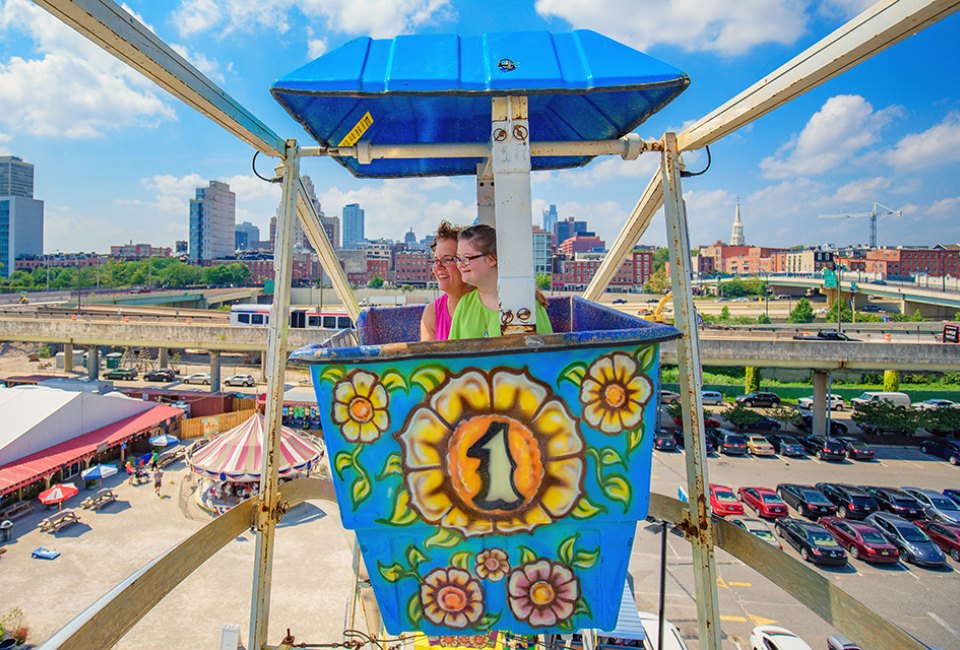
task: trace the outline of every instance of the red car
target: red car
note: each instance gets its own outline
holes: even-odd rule
[[[777,494],[774,490],[762,487],[741,487],[738,491],[739,499],[744,503],[748,505],[756,512],[758,516],[765,518],[776,518],[788,516],[788,509],[787,505]]]
[[[848,550],[853,558],[875,563],[895,563],[899,561],[899,552],[896,546],[888,542],[882,533],[872,525],[859,521],[834,517],[822,517],[817,522],[829,532],[840,545]]]
[[[744,515],[744,510],[743,505],[739,502],[733,490],[728,486],[710,483],[709,485],[711,506],[714,514],[719,516],[738,515]]]
[[[926,533],[942,550],[950,555],[955,561],[960,562],[960,525],[938,521],[924,520],[914,521],[914,524]]]
[[[720,427],[721,423],[718,419],[711,417],[705,413],[705,416],[703,422],[704,430],[712,430]],[[674,416],[672,419],[675,425],[679,427],[683,426],[682,416]]]

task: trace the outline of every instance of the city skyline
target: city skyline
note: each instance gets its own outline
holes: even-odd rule
[[[960,170],[960,72],[925,62],[957,58],[960,17],[951,16],[715,144],[711,172],[684,183],[693,245],[727,239],[738,194],[747,237],[771,246],[866,243],[868,235],[865,219],[819,220],[817,214],[867,212],[876,201],[902,211],[904,217],[880,222],[880,245],[960,242],[960,192],[954,180]],[[47,249],[98,249],[131,239],[164,246],[189,237],[183,216],[195,188],[214,179],[227,183],[237,195],[237,222],[248,221],[265,232],[279,200],[279,188],[251,175],[252,150],[169,97],[26,0],[1,0],[0,13],[0,155],[14,154],[36,165],[37,197],[46,202]],[[823,37],[870,3],[853,0],[764,3],[744,12],[722,4],[685,16],[682,8],[651,4],[649,10],[587,11],[569,0],[408,3],[377,12],[359,3],[317,3],[272,0],[263,11],[250,12],[233,0],[210,3],[185,0],[169,5],[133,0],[123,5],[282,136],[313,143],[266,92],[274,79],[361,34],[382,38],[401,33],[476,32],[500,28],[500,16],[509,11],[512,29],[596,29],[687,71],[693,84],[675,103],[636,130],[645,137],[682,129]],[[442,218],[469,224],[475,216],[475,181],[468,177],[373,181],[355,180],[330,160],[307,159],[302,172],[313,177],[319,200],[330,211],[355,202],[365,207],[367,237],[398,237],[409,227],[429,233]],[[612,241],[659,161],[644,155],[637,163],[603,158],[579,170],[533,174],[533,223],[553,203],[561,216],[588,220],[601,239]],[[657,216],[641,243],[664,244],[663,217]],[[266,56],[245,46],[252,39],[276,35]],[[688,169],[701,170],[707,162],[701,151],[684,156]],[[256,162],[261,175],[270,175],[275,161],[262,157]],[[70,91],[74,82],[84,87],[82,106]]]

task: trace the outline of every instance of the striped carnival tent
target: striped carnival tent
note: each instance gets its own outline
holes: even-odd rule
[[[220,435],[209,443],[189,456],[187,460],[192,470],[204,476],[227,482],[249,482],[259,480],[262,455],[261,443],[264,427],[264,416],[258,413],[240,425]],[[283,427],[281,432],[279,476],[283,477],[309,469],[323,456],[323,448],[290,428]]]

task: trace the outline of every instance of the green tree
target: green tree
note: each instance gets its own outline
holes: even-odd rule
[[[761,314],[757,317],[756,322],[759,324],[771,324],[771,319],[765,314]]]
[[[894,405],[882,400],[878,402],[870,402],[857,407],[852,418],[865,433],[879,433],[885,431],[913,435],[920,423],[920,412],[908,407]]]
[[[854,316],[848,305],[844,300],[840,314],[841,322],[852,322]],[[837,301],[835,301],[833,305],[829,308],[827,313],[824,318],[828,322],[837,323]]]
[[[791,311],[788,320],[791,323],[809,323],[814,321],[814,314],[812,306],[809,300],[805,298],[801,298]]]
[[[898,370],[885,370],[883,378],[883,390],[886,392],[895,392],[899,391],[900,383]]]
[[[665,248],[658,248],[654,253],[652,257],[652,268],[654,272],[663,269],[669,259],[669,249]]]
[[[664,294],[670,290],[671,286],[665,268],[661,268],[654,271],[648,281],[643,285],[643,291],[647,293]]]
[[[789,425],[796,424],[801,418],[801,414],[793,408],[778,403],[777,405],[768,409],[767,414],[769,417],[779,422],[783,425]]]
[[[367,288],[378,289],[382,288],[385,282],[386,281],[378,276],[374,276],[367,282]]]
[[[729,322],[731,319],[731,313],[728,306],[724,305],[724,306],[721,310],[718,320],[721,322]]]
[[[929,410],[920,412],[920,425],[929,432],[936,435],[943,435],[960,433],[960,409],[952,408],[941,408],[943,409]]]
[[[740,403],[734,403],[726,408],[723,412],[723,417],[739,431],[743,431],[755,425],[760,421],[761,415]]]
[[[745,392],[748,393],[760,390],[762,379],[762,373],[759,367],[746,366],[745,371]]]
[[[537,273],[535,280],[537,288],[543,291],[547,291],[551,288],[552,278],[551,274],[545,273]]]

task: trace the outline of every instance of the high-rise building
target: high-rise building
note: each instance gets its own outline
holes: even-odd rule
[[[550,274],[552,270],[551,249],[551,233],[534,226],[533,229],[533,250],[534,272],[536,274],[544,273]]]
[[[338,216],[321,216],[320,219],[321,225],[326,233],[328,239],[335,250],[340,249],[340,232],[341,234],[340,219]]]
[[[13,196],[33,198],[34,184],[34,164],[24,162],[21,158],[14,156],[0,156],[0,196],[8,197]]]
[[[355,203],[344,206],[342,213],[343,219],[343,248],[355,248],[355,244],[365,239],[365,213],[359,204]]]
[[[220,181],[210,181],[209,187],[196,189],[196,198],[190,200],[190,236],[189,259],[198,261],[231,258],[235,256],[236,206],[236,197],[227,184]]]
[[[30,257],[42,255],[43,249],[44,207],[42,201],[33,198],[34,166],[15,156],[0,156],[0,266],[0,275],[10,276],[15,269],[15,260],[21,257]]]
[[[731,246],[744,246],[745,242],[743,226],[741,219],[739,198],[736,205],[735,220],[732,226],[731,236],[729,244]]]
[[[549,209],[543,211],[543,229],[546,233],[551,234],[554,232],[556,224],[558,223],[559,218],[556,204],[550,204]]]
[[[563,220],[559,220],[555,225],[554,232],[556,236],[554,241],[558,245],[566,240],[579,234],[589,234],[587,222],[584,220],[577,220],[573,217],[569,217]]]
[[[245,221],[237,225],[235,229],[235,248],[238,250],[245,250],[254,247],[260,239],[260,232],[258,227],[249,222]]]

